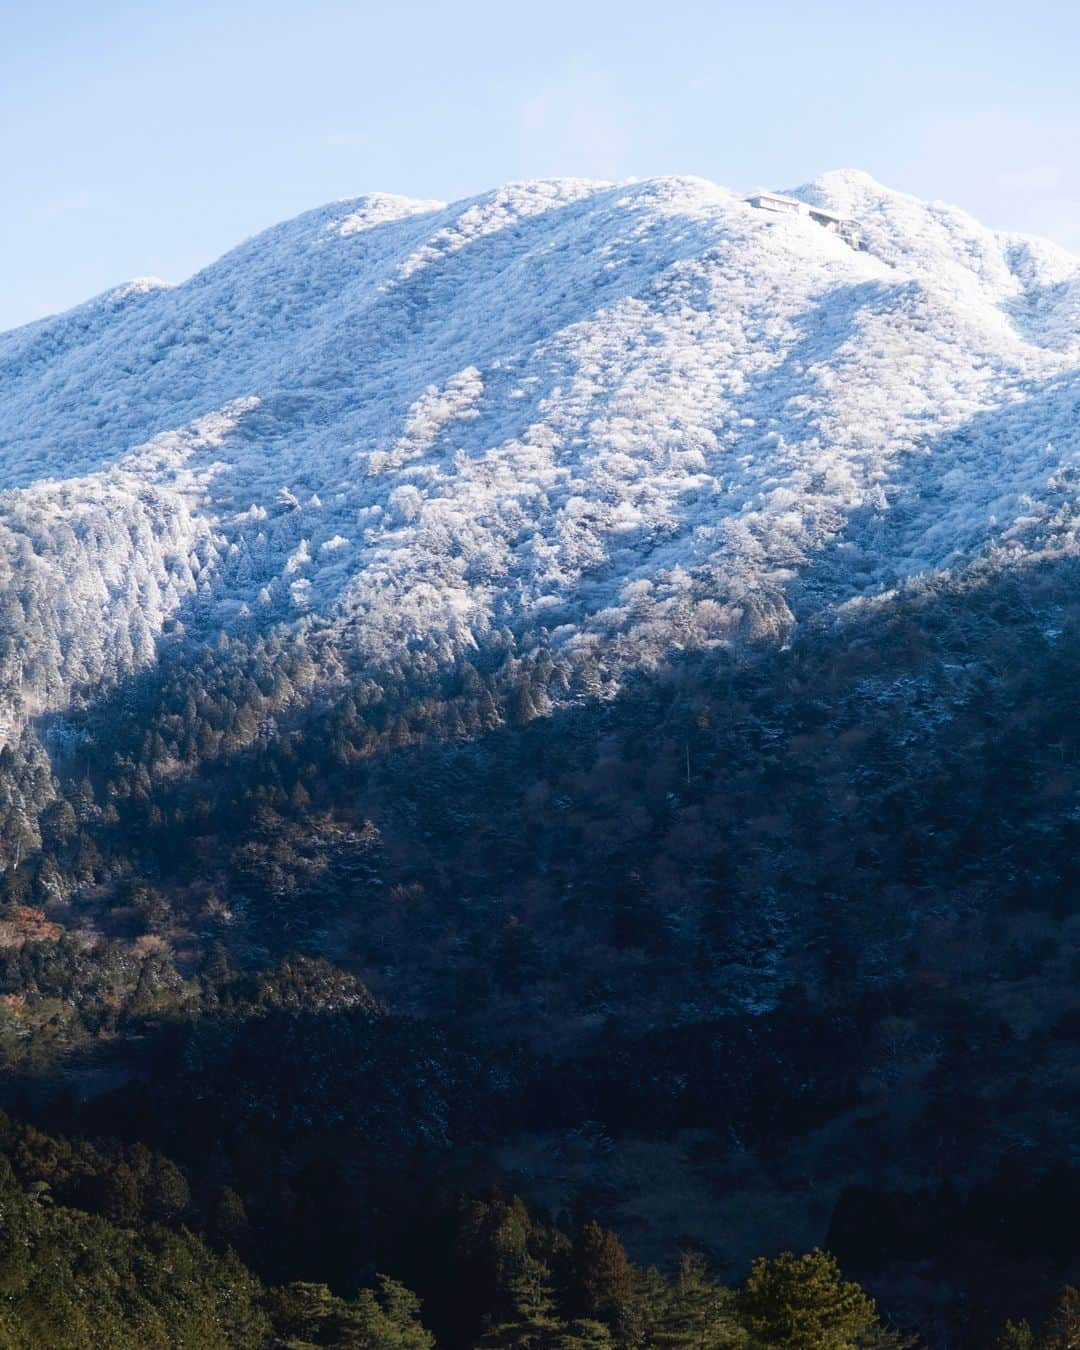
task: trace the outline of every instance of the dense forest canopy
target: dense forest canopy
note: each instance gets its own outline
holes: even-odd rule
[[[10,1277],[4,1333],[12,1344],[86,1344],[84,1289],[117,1344],[709,1346],[804,1345],[1061,1345],[1080,1265],[1072,1219],[1080,1178],[1073,1147],[1080,927],[1074,903],[1080,756],[1072,699],[1080,673],[1077,563],[1066,557],[921,581],[870,610],[799,625],[785,644],[677,656],[598,700],[588,665],[506,640],[447,667],[408,665],[379,679],[295,632],[176,651],[83,709],[29,723],[0,756],[0,1040],[8,1121],[0,1133],[13,1223],[30,1236]],[[45,1299],[42,1271],[72,1267]],[[137,1284],[134,1302],[106,1291]]]

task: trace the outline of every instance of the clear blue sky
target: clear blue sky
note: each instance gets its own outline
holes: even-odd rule
[[[0,0],[0,329],[66,307],[136,274],[181,280],[250,233],[316,204],[377,189],[453,200],[513,178],[563,174],[620,177],[682,172],[701,174],[733,187],[792,186],[830,168],[861,167],[892,186],[958,203],[993,225],[1049,235],[1080,253],[1080,7],[1071,0],[912,3],[643,0],[553,0],[527,5],[476,0],[445,3],[242,0]]]

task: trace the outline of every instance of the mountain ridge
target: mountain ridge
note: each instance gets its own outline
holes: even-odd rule
[[[377,667],[421,650],[440,662],[484,644],[495,630],[599,664],[604,686],[671,650],[785,633],[797,614],[884,593],[918,572],[961,566],[987,553],[1073,547],[1080,361],[1080,263],[1052,245],[986,229],[960,210],[891,191],[860,172],[829,173],[793,191],[803,200],[855,218],[864,244],[859,252],[811,221],[753,209],[738,194],[696,177],[658,178],[623,185],[569,178],[512,184],[451,205],[378,194],[317,208],[249,239],[184,284],[131,281],[65,314],[0,335],[0,457],[8,486],[0,501],[0,566],[22,610],[4,615],[15,648],[0,656],[0,691],[41,711],[150,661],[164,627],[179,620],[192,632],[327,624]]]

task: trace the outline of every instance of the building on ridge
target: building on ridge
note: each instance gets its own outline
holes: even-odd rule
[[[860,249],[864,247],[858,227],[852,219],[839,214],[778,193],[762,190],[750,195],[744,199],[752,207],[781,214],[797,215],[807,218],[840,237],[853,248]]]

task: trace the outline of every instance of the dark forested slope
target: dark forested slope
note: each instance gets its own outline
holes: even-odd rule
[[[783,649],[685,656],[631,682],[616,700],[567,702],[572,675],[555,655],[489,652],[446,673],[372,682],[359,666],[318,685],[319,649],[298,640],[231,642],[170,660],[80,716],[33,725],[1,760],[6,821],[0,1032],[10,1107],[55,1131],[156,1150],[180,1166],[210,1239],[226,1193],[244,1213],[239,1249],[269,1283],[323,1281],[349,1297],[384,1270],[431,1300],[440,1335],[465,1336],[431,1277],[423,1234],[466,1197],[501,1184],[555,1217],[587,1214],[618,1230],[633,1256],[664,1264],[689,1243],[729,1283],[744,1278],[752,1256],[829,1242],[899,1323],[982,1346],[1007,1316],[1041,1315],[1080,1257],[1069,1231],[1080,927],[1074,869],[1080,754],[1073,704],[1080,668],[1076,562],[1063,558],[922,583],[842,622],[806,622]]]

